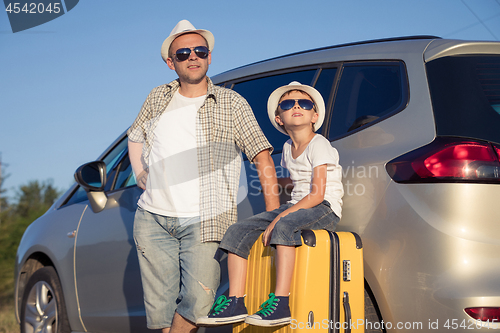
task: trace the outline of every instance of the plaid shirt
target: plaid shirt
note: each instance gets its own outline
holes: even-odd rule
[[[208,87],[205,102],[198,111],[196,121],[198,168],[200,179],[200,194],[201,242],[220,241],[228,227],[237,221],[237,194],[239,183],[241,164],[240,152],[245,153],[251,162],[260,151],[268,149],[272,151],[272,147],[262,132],[247,101],[234,91],[216,86],[207,77]],[[143,159],[148,163],[154,137],[154,130],[161,116],[180,85],[178,79],[167,84],[154,88],[148,96],[137,118],[127,132],[129,139],[134,142],[143,142]]]

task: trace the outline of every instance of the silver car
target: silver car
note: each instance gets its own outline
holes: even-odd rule
[[[286,176],[286,171],[279,167],[281,148],[287,137],[276,131],[267,118],[266,105],[268,96],[276,87],[296,81],[314,86],[324,97],[328,111],[321,132],[339,152],[345,191],[343,213],[338,229],[358,232],[364,242],[366,319],[363,324],[367,332],[402,332],[438,330],[468,331],[482,327],[500,328],[500,248],[500,121],[500,43],[452,40],[421,36],[363,42],[322,48],[271,59],[228,71],[212,78],[215,83],[237,91],[249,101],[260,125],[275,148],[273,155],[279,176]],[[132,229],[137,200],[142,191],[136,186],[127,154],[127,139],[124,133],[94,162],[82,166],[75,174],[77,183],[60,198],[49,211],[28,227],[19,246],[16,263],[16,308],[23,332],[33,332],[39,327],[51,328],[61,332],[147,332],[140,276]],[[265,210],[256,169],[245,159],[240,188],[239,219],[244,218]],[[218,294],[228,291],[227,277],[223,277]]]

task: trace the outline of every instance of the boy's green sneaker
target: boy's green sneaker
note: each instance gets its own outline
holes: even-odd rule
[[[235,296],[227,298],[222,294],[214,303],[208,315],[197,319],[196,324],[198,326],[216,326],[230,324],[244,321],[245,317],[247,317],[248,313],[244,303],[244,297],[237,298]]]
[[[274,293],[271,293],[268,300],[261,305],[261,310],[250,316],[246,316],[245,323],[257,326],[262,326],[266,327],[283,325],[287,324],[291,322],[291,315],[289,305],[289,297],[275,296]]]

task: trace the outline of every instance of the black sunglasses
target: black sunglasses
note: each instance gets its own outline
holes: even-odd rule
[[[305,99],[287,99],[282,101],[282,102],[278,104],[280,108],[284,111],[289,110],[293,108],[296,102],[298,102],[298,104],[302,109],[306,110],[310,110],[313,108],[314,104],[311,100]]]
[[[196,46],[198,47],[190,48],[182,48],[177,50],[175,54],[176,59],[180,62],[184,61],[188,59],[193,49],[194,53],[195,51],[196,56],[202,59],[204,59],[208,57],[209,51],[207,47],[205,46]]]

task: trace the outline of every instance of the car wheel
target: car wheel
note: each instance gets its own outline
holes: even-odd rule
[[[21,333],[47,332],[50,333],[67,333],[71,332],[67,315],[61,286],[56,272],[53,267],[43,267],[35,272],[28,281],[23,295],[21,311]]]
[[[378,312],[372,299],[373,295],[365,287],[365,324],[366,328],[365,333],[380,333],[387,332],[383,328],[382,322],[383,322],[379,312]]]

